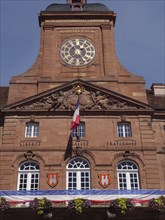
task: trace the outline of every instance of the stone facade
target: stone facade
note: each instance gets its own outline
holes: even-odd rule
[[[164,85],[156,84],[147,92],[144,79],[126,70],[120,63],[115,53],[114,36],[114,31],[116,14],[112,11],[90,11],[57,11],[52,9],[59,6],[53,5],[39,14],[39,24],[41,28],[40,51],[37,59],[33,66],[26,72],[11,79],[8,93],[7,88],[2,88],[3,99],[0,115],[1,119],[0,124],[0,190],[17,190],[18,170],[21,163],[25,161],[34,161],[40,164],[40,190],[47,190],[52,188],[46,182],[48,173],[58,173],[59,182],[54,189],[66,189],[66,167],[71,158],[80,157],[87,159],[90,165],[91,181],[90,189],[104,189],[99,183],[98,174],[110,173],[110,184],[106,189],[118,189],[117,164],[122,161],[133,161],[138,165],[139,181],[140,189],[165,189],[165,99]],[[96,53],[95,58],[88,65],[80,66],[71,66],[62,60],[60,54],[61,45],[69,39],[82,38],[87,39],[94,45]],[[80,104],[80,119],[85,125],[85,136],[79,140],[73,137],[70,153],[66,156],[70,133],[70,126],[78,95]],[[32,138],[24,136],[27,123],[39,123],[39,137]],[[131,137],[118,137],[117,123],[129,123],[131,127]],[[75,90],[80,85],[82,94],[77,95]]]

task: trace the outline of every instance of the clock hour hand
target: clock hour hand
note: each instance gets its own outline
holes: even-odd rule
[[[73,54],[73,58],[75,55],[79,55],[84,62],[86,62],[86,61],[81,53],[81,50],[80,49],[76,49],[74,52],[76,53]]]

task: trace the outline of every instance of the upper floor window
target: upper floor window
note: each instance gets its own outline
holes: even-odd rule
[[[18,177],[17,190],[38,190],[39,188],[39,180],[40,168],[38,163],[31,161],[27,161],[29,162],[25,162],[20,165],[18,171]]]
[[[123,190],[132,190],[139,189],[139,180],[138,167],[134,162],[127,160],[119,163],[117,167],[118,183],[118,189]]]
[[[80,123],[76,128],[72,130],[72,137],[77,137],[78,139],[84,137],[85,135],[85,123],[84,122],[80,122]]]
[[[86,190],[90,189],[90,166],[88,161],[83,158],[79,157],[73,159],[68,163],[67,168],[67,189],[72,190]]]
[[[39,123],[35,122],[31,122],[26,124],[25,133],[25,137],[28,137],[33,138],[34,136],[34,138],[38,137],[39,133]]]
[[[118,137],[131,137],[132,136],[131,127],[130,123],[118,123],[117,125],[118,133]]]

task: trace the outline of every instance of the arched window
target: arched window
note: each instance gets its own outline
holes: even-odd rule
[[[25,132],[25,137],[28,138],[34,138],[38,137],[39,133],[39,123],[35,122],[28,122],[30,123],[26,123]]]
[[[123,190],[129,190],[131,189],[136,190],[134,189],[139,189],[139,180],[138,167],[134,162],[127,160],[119,163],[117,167],[118,183],[118,189]]]
[[[83,158],[79,157],[77,157],[69,161],[66,168],[67,170],[67,189],[72,190],[86,190],[90,189],[90,166],[88,161]]]
[[[39,188],[39,182],[40,168],[38,163],[31,161],[27,161],[29,162],[25,162],[20,165],[18,171],[18,179],[17,190],[38,190]]]

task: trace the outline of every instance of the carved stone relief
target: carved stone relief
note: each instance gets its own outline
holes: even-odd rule
[[[82,147],[77,147],[75,148],[74,148],[72,152],[74,156],[80,156],[80,157],[84,155],[85,154],[86,154],[90,155],[93,159],[94,157],[90,150],[81,148]]]
[[[108,93],[103,92],[99,90],[93,90],[95,89],[89,87],[87,88],[83,87],[83,89],[81,93],[77,95],[73,89],[70,89],[66,91],[62,90],[50,94],[39,99],[34,103],[28,104],[22,104],[16,107],[17,110],[36,110],[61,111],[65,111],[74,110],[78,98],[79,96],[80,110],[82,111],[95,110],[93,111],[102,110],[109,110],[122,109],[120,110],[129,109],[142,109],[142,107],[137,105],[130,102],[124,101],[121,99],[117,98],[112,95]]]

